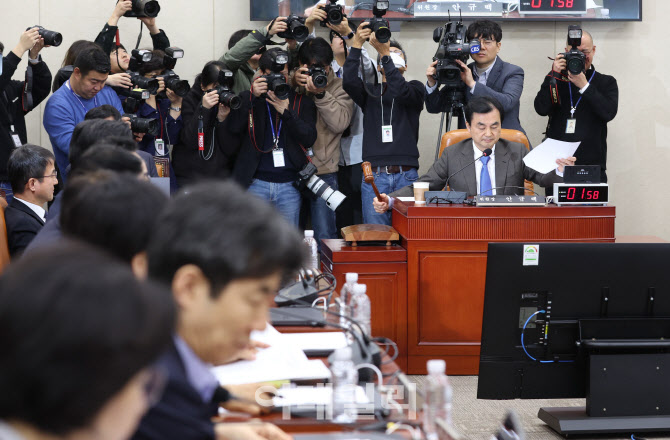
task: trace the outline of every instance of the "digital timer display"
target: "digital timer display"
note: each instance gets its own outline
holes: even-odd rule
[[[586,0],[520,0],[520,14],[531,14],[535,13],[550,14],[586,14]]]
[[[582,203],[591,204],[604,204],[608,203],[609,193],[607,185],[579,184],[569,185],[571,184],[559,184],[558,191],[555,191],[556,201],[559,204],[578,204]]]

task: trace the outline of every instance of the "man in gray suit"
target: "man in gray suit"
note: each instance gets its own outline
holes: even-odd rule
[[[442,190],[445,186],[448,178],[451,190],[467,192],[469,197],[479,194],[504,195],[523,194],[524,178],[541,186],[546,187],[563,180],[564,165],[574,165],[576,157],[557,159],[557,169],[545,175],[525,166],[523,159],[528,151],[524,145],[500,139],[502,120],[502,105],[492,97],[479,97],[471,100],[465,108],[466,127],[473,137],[447,148],[426,174],[420,177],[416,182],[429,182],[430,191]],[[392,199],[384,193],[381,201],[374,197],[373,204],[376,212],[385,213],[392,204]],[[410,196],[414,193],[410,185],[390,194],[391,197]],[[481,153],[490,148],[493,152],[486,157]]]
[[[498,23],[488,20],[478,20],[468,27],[467,40],[479,39],[481,46],[479,53],[472,55],[474,62],[467,65],[459,60],[455,61],[462,67],[461,79],[464,84],[463,94],[466,102],[475,97],[486,96],[493,97],[503,105],[503,128],[519,130],[525,133],[519,121],[520,98],[523,90],[524,72],[521,67],[505,62],[497,56],[501,48],[502,30]],[[439,86],[435,78],[437,60],[427,68],[426,99],[426,109],[431,113],[439,113],[445,111],[450,104],[447,89],[438,90]],[[458,128],[465,128],[464,120],[461,113]]]

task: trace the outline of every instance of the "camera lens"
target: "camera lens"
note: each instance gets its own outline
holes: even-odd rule
[[[152,96],[156,94],[160,86],[158,80],[154,78],[146,78],[139,76],[134,76],[133,79],[133,84],[139,88],[148,90]]]
[[[290,30],[294,37],[297,41],[302,42],[307,39],[309,35],[309,31],[307,27],[298,20],[291,21]]]
[[[63,39],[61,34],[57,32],[44,29],[39,31],[40,36],[44,39],[45,45],[57,47],[61,44]]]
[[[233,93],[229,92],[224,92],[219,95],[219,101],[231,109],[236,110],[240,108],[241,104],[241,98]]]
[[[326,75],[320,73],[312,76],[312,80],[314,84],[314,86],[318,88],[322,88],[326,87],[328,83]]]
[[[271,86],[271,89],[279,99],[283,100],[289,98],[290,86],[284,81],[279,79],[274,81]]]
[[[190,90],[190,86],[187,80],[180,80],[179,77],[168,78],[165,84],[167,89],[168,88],[177,94],[178,96],[183,97],[187,95]]]
[[[375,26],[374,32],[375,34],[375,38],[381,43],[386,43],[390,40],[392,35],[390,30],[385,24],[381,23],[377,23]]]
[[[133,5],[133,9],[135,9],[136,5],[141,14],[147,17],[156,17],[160,11],[160,6],[157,0],[136,0]]]
[[[134,118],[131,121],[131,131],[138,133],[147,133],[156,136],[158,133],[158,122],[156,119]]]
[[[328,21],[333,25],[340,25],[343,19],[342,11],[338,8],[337,9],[333,9],[329,11],[328,16]]]
[[[569,72],[576,75],[581,73],[585,70],[585,65],[584,60],[578,57],[573,57],[568,60],[567,64],[567,68]]]

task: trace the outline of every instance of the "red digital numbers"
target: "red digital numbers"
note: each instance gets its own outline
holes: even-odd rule
[[[593,191],[593,198],[594,200],[598,200],[599,198],[599,191]]]
[[[574,0],[551,0],[549,6],[552,8],[556,7],[557,8],[572,8],[574,4]],[[531,0],[531,7],[535,9],[542,9],[542,0]]]
[[[542,2],[542,0],[532,0],[531,3],[531,7],[534,8],[541,8]]]
[[[576,192],[575,188],[568,188],[567,195],[567,199],[570,200],[574,200],[575,198],[575,192]]]
[[[581,196],[578,196],[576,192],[577,188],[573,187],[567,188],[566,200],[573,201],[583,201],[592,200],[596,201],[599,200],[600,192],[599,190],[586,190],[586,188],[582,188]]]
[[[568,8],[572,8],[574,3],[574,0],[566,0],[565,2],[565,6]]]

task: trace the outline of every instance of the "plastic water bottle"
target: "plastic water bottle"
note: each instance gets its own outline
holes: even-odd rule
[[[351,299],[353,295],[353,288],[358,280],[358,273],[345,273],[345,283],[341,291],[339,301],[340,301],[339,305],[340,323],[341,326],[347,328],[350,326],[350,321],[345,317],[353,318],[351,311]]]
[[[331,365],[333,391],[332,408],[333,421],[337,423],[354,423],[357,418],[356,393],[356,389],[358,382],[358,372],[352,360],[352,351],[351,347],[344,347],[335,351],[334,360]]]
[[[320,270],[319,263],[318,245],[314,237],[314,230],[304,230],[304,241],[309,248],[310,253],[309,264],[309,269],[316,270]]]
[[[353,293],[351,301],[351,307],[353,319],[359,324],[361,328],[368,337],[371,336],[371,305],[370,300],[366,293],[366,285],[362,284],[355,284],[353,288]]]
[[[439,436],[437,426],[435,421],[439,418],[443,420],[451,426],[452,389],[445,373],[446,369],[446,364],[444,360],[429,360],[427,363],[428,376],[425,388],[424,413],[424,422],[423,427],[427,440],[437,440]]]

